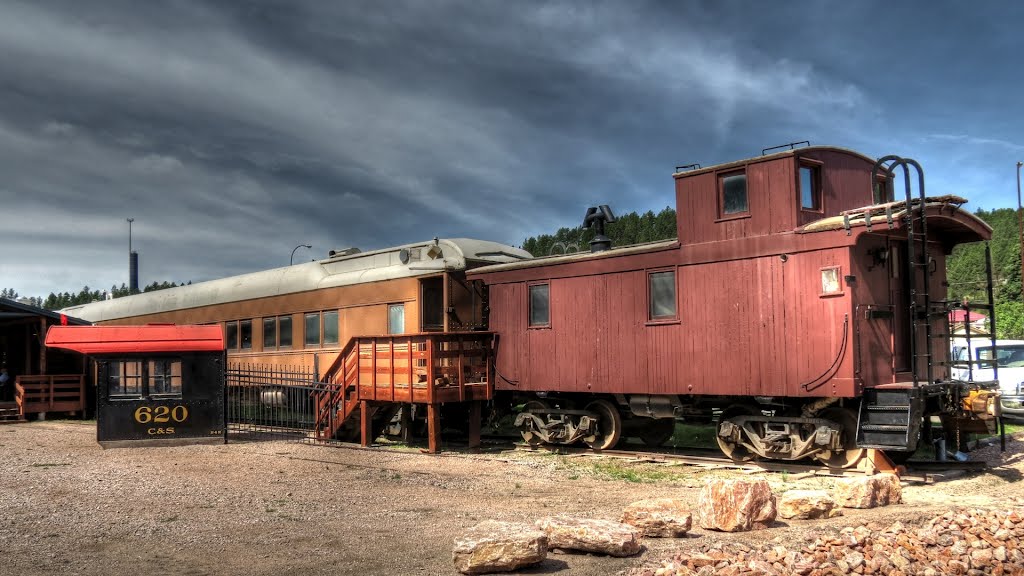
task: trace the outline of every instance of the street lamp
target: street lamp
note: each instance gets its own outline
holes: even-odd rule
[[[290,259],[290,265],[294,264],[293,263],[294,255],[296,251],[300,248],[305,247],[303,248],[311,249],[312,247],[311,245],[301,244],[293,248]]]

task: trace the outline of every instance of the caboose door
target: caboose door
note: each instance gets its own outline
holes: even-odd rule
[[[903,260],[906,256],[906,242],[893,239],[889,239],[888,266],[890,281],[890,303],[893,309],[893,327],[892,331],[893,341],[893,369],[897,373],[910,371],[911,355],[909,331],[910,277],[905,273]]]

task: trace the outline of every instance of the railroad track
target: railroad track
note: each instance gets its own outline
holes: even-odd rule
[[[647,450],[610,450],[598,451],[587,448],[568,446],[532,446],[516,443],[514,449],[518,451],[535,452],[544,451],[574,457],[602,457],[622,459],[639,463],[663,464],[669,466],[695,466],[709,468],[738,470],[750,474],[769,472],[789,474],[790,480],[814,476],[863,476],[866,472],[861,469],[837,469],[818,464],[764,461],[737,463],[714,450],[688,449],[683,453],[676,452],[670,453]],[[985,471],[988,467],[986,462],[909,462],[900,476],[905,481],[926,483],[949,478],[968,472]]]

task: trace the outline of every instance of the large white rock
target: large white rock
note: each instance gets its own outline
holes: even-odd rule
[[[560,516],[544,518],[536,522],[536,526],[547,534],[550,548],[555,548],[597,553],[620,557],[635,555],[641,551],[640,535],[637,529],[627,524],[607,520],[585,519]]]
[[[692,516],[687,505],[679,500],[668,498],[656,498],[632,503],[624,509],[621,519],[623,523],[636,527],[644,537],[678,537],[683,536],[692,528]]]
[[[699,526],[706,529],[732,532],[766,528],[775,520],[777,512],[775,498],[767,481],[763,479],[754,480],[740,479],[711,479],[701,490],[698,501]]]
[[[902,494],[901,485],[897,475],[886,473],[868,476],[843,478],[837,480],[834,492],[835,499],[840,506],[848,508],[873,508],[902,502]]]
[[[791,490],[782,494],[778,500],[778,513],[780,517],[788,519],[815,519],[832,517],[841,514],[834,499],[825,490]]]
[[[548,538],[544,532],[526,524],[504,522],[489,520],[470,528],[454,541],[453,558],[456,570],[464,574],[479,574],[508,571],[542,562],[546,557],[548,549]]]

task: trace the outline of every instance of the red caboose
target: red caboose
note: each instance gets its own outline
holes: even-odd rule
[[[995,417],[999,406],[990,385],[949,381],[948,352],[945,261],[956,244],[990,239],[991,229],[960,206],[965,200],[950,196],[925,198],[923,176],[915,162],[891,156],[878,162],[856,152],[832,147],[806,147],[675,174],[678,240],[604,250],[599,241],[593,251],[480,268],[468,274],[489,286],[490,328],[499,335],[496,387],[528,402],[517,422],[530,442],[586,442],[594,447],[609,449],[625,434],[659,445],[672,434],[675,418],[717,418],[719,446],[736,460],[759,456],[786,460],[813,457],[835,466],[852,466],[868,447],[905,455],[915,450],[925,417],[939,414],[950,431],[970,419]]]

